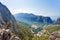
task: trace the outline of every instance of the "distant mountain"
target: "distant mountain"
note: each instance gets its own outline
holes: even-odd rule
[[[17,19],[15,20],[17,20],[25,22],[33,22],[44,23],[51,23],[49,24],[53,23],[53,21],[50,17],[38,16],[31,13],[30,14],[26,13],[18,13],[13,16]]]
[[[57,24],[60,24],[60,17],[58,18],[57,19],[55,23]]]

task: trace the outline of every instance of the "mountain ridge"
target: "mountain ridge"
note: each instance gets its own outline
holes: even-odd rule
[[[15,19],[20,20],[24,20],[32,22],[36,22],[47,23],[53,23],[53,21],[50,17],[38,16],[31,13],[32,14],[24,13],[18,13],[14,15]]]

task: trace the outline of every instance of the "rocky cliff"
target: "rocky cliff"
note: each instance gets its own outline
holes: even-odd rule
[[[60,24],[60,18],[58,18],[56,22],[56,24]]]
[[[17,32],[16,21],[15,19],[7,7],[1,3],[0,4],[0,28],[4,28],[2,27],[6,28],[6,26],[9,26],[7,27],[11,29],[15,32]]]
[[[16,36],[17,30],[16,20],[15,19],[7,7],[1,3],[0,4],[0,40],[20,40],[19,37]]]

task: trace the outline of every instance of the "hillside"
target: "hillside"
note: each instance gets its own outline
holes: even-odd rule
[[[31,31],[30,25],[23,22],[18,22],[17,20],[18,32],[18,36],[23,40],[32,40],[32,39],[34,35]]]
[[[0,4],[0,28],[3,28],[3,24],[4,26],[10,22],[11,23],[9,28],[10,28],[16,32],[17,32],[16,21],[15,19],[7,7],[1,3]]]
[[[50,33],[57,31],[60,31],[60,25],[49,25],[43,28],[45,29]]]
[[[0,4],[0,40],[21,40],[17,35],[18,30],[17,29],[16,21],[14,17],[6,6],[1,3]]]

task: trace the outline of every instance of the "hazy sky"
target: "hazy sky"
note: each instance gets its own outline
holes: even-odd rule
[[[55,18],[60,17],[60,0],[0,0],[0,2],[7,6],[9,10],[10,10],[12,14],[18,13],[22,12],[21,13],[23,12],[24,13],[33,13],[37,15],[50,16],[55,19]]]

